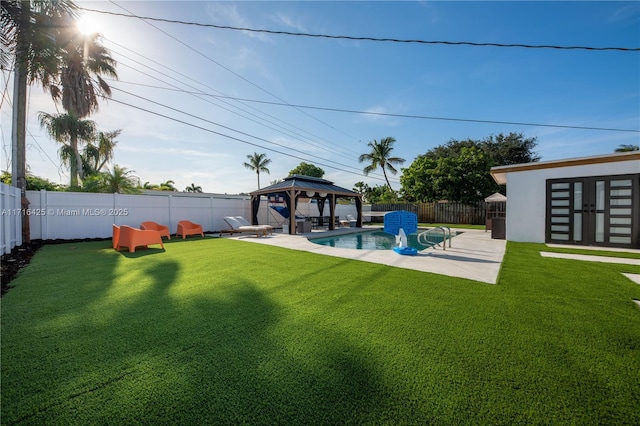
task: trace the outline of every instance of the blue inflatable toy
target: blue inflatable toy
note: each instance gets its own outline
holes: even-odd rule
[[[406,232],[411,233],[417,232],[417,216],[413,213],[405,211],[396,211],[388,213],[384,216],[384,230],[385,232],[396,236],[396,241],[398,242],[398,246],[394,247],[393,251],[402,255],[416,255],[418,251],[414,248],[408,246]]]

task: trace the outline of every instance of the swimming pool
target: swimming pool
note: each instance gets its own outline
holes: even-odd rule
[[[397,245],[395,236],[388,234],[382,230],[372,230],[327,237],[313,238],[309,238],[309,241],[316,244],[340,248],[371,250],[390,250]],[[418,234],[424,231],[419,229],[417,234],[413,234],[407,235],[407,243],[409,247],[412,247],[420,251],[432,246],[418,242]],[[435,235],[430,236],[430,241],[442,242],[442,235]]]

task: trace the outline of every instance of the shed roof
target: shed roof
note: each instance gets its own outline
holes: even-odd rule
[[[265,195],[284,192],[294,189],[301,191],[310,191],[334,194],[341,196],[357,197],[361,195],[356,192],[334,185],[333,182],[319,178],[301,175],[292,175],[283,179],[282,181],[264,188],[251,192],[250,195]]]
[[[625,161],[640,160],[640,152],[636,151],[630,152],[616,153],[594,156],[568,159],[526,163],[513,165],[501,166],[491,168],[491,174],[496,183],[501,184],[506,184],[506,177],[508,173],[520,172],[545,169],[606,163]]]
[[[498,192],[489,196],[484,199],[485,202],[505,202],[507,199],[508,198],[504,195]]]

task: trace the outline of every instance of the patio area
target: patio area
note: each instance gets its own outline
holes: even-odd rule
[[[463,229],[458,229],[459,234],[452,239],[452,247],[432,249],[426,249],[420,252],[415,256],[405,256],[399,255],[390,250],[361,250],[330,247],[313,243],[308,240],[308,236],[319,236],[320,232],[293,235],[277,233],[264,238],[257,238],[247,235],[234,235],[224,238],[230,238],[255,243],[271,245],[325,255],[381,264],[395,267],[439,274],[478,281],[495,285],[500,270],[500,266],[504,256],[506,244],[505,240],[491,239],[491,233],[479,230]],[[344,228],[321,232],[323,236],[329,236],[362,231],[368,229],[374,229],[379,227],[365,227],[363,228]]]

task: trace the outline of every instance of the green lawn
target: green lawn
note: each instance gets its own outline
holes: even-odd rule
[[[166,252],[153,248],[132,254],[115,252],[108,241],[44,246],[13,283],[14,287],[2,299],[1,368],[2,424],[260,424],[269,425],[408,424],[477,425],[498,424],[640,424],[640,308],[632,300],[640,298],[640,287],[619,272],[640,273],[640,267],[544,258],[538,254],[544,245],[509,243],[498,284],[494,285],[226,239],[193,238],[165,243]]]

